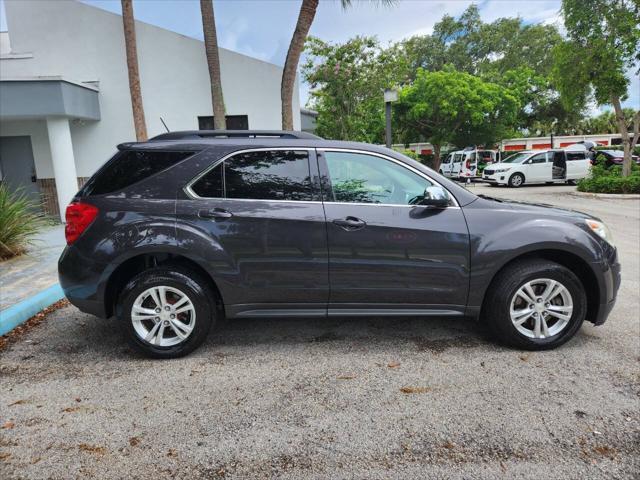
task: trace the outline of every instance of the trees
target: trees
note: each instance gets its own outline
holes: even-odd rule
[[[147,141],[147,132],[141,90],[139,72],[134,18],[132,0],[121,0],[124,35],[129,84],[132,107],[135,132],[137,141]]]
[[[226,129],[226,115],[223,95],[217,37],[213,4],[213,0],[200,0],[201,12],[206,56],[211,86],[212,103],[214,118],[214,129]]]
[[[519,103],[517,97],[504,87],[493,83],[486,82],[474,75],[449,69],[432,73],[418,68],[415,81],[401,90],[395,110],[398,119],[411,134],[419,136],[433,144],[436,161],[434,168],[438,170],[441,145],[448,143],[459,145],[490,144],[510,133],[516,120]]]
[[[316,131],[319,135],[327,138],[378,143],[384,140],[384,114],[383,89],[401,83],[406,79],[407,67],[406,58],[392,49],[383,49],[374,37],[356,37],[342,44],[335,45],[310,36],[306,48],[307,61],[302,69],[302,76],[310,86],[310,105],[318,111]]]
[[[471,4],[460,17],[456,18],[446,15],[436,24],[431,35],[413,37],[401,43],[401,47],[410,65],[409,77],[413,80],[418,67],[433,71],[442,70],[447,64],[457,70],[476,75],[487,81],[516,89],[521,101],[521,107],[518,117],[518,126],[523,135],[540,130],[549,133],[552,124],[560,131],[579,121],[582,116],[582,109],[561,103],[551,75],[553,64],[553,48],[563,40],[555,25],[529,25],[519,18],[500,18],[488,24],[481,20],[478,7]]]
[[[303,0],[292,39],[290,43],[283,71],[281,86],[282,124],[283,130],[293,130],[293,122],[292,101],[296,75],[300,57],[304,49],[304,44],[315,16],[319,0]],[[370,0],[375,3],[390,5],[397,0]],[[351,6],[352,0],[340,0],[343,9]]]
[[[592,0],[586,9],[582,0],[563,0],[562,9],[568,39],[557,46],[554,50],[555,58],[554,77],[565,103],[573,103],[578,96],[592,93],[599,104],[609,104],[613,106],[619,131],[621,135],[624,148],[623,176],[628,176],[631,171],[631,151],[638,138],[637,132],[640,127],[640,110],[636,113],[634,121],[634,134],[630,137],[620,102],[627,97],[629,81],[625,73],[636,67],[640,59],[640,9],[635,0]]]

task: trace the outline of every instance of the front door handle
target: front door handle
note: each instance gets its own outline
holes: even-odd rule
[[[347,231],[353,231],[361,229],[366,226],[366,222],[356,217],[349,216],[343,219],[334,219],[333,223]]]
[[[198,216],[202,218],[213,219],[226,219],[232,217],[233,215],[232,213],[224,209],[220,208],[216,208],[212,209],[207,209],[198,211]]]

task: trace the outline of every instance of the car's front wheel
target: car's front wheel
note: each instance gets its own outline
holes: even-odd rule
[[[156,267],[142,272],[130,280],[121,292],[116,309],[116,314],[128,343],[142,354],[156,358],[174,358],[186,355],[202,344],[215,320],[215,306],[213,294],[206,281],[194,273],[179,266]]]
[[[516,188],[519,187],[523,185],[525,181],[524,175],[520,173],[515,173],[509,178],[508,182],[508,186]]]
[[[490,287],[484,306],[483,314],[491,329],[502,342],[518,348],[533,350],[551,349],[561,345],[573,337],[585,319],[587,302],[584,287],[576,275],[565,267],[556,263],[540,259],[519,262],[509,266],[499,274]]]

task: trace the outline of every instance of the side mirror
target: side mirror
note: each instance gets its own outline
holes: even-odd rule
[[[424,197],[420,203],[423,205],[432,207],[437,208],[444,208],[448,207],[450,202],[450,198],[448,192],[443,188],[439,186],[430,186],[425,189]]]

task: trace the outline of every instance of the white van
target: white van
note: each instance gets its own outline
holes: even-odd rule
[[[478,159],[485,162],[495,161],[496,153],[490,150],[477,150],[468,148],[468,149],[451,152],[443,159],[439,169],[439,173],[450,178],[462,180],[475,177],[477,176]]]
[[[548,150],[522,151],[506,158],[501,162],[490,165],[485,168],[482,179],[493,185],[507,185],[511,187],[519,187],[524,184],[539,183],[569,183],[585,177],[589,174],[590,162],[586,150],[568,150],[554,149]]]

